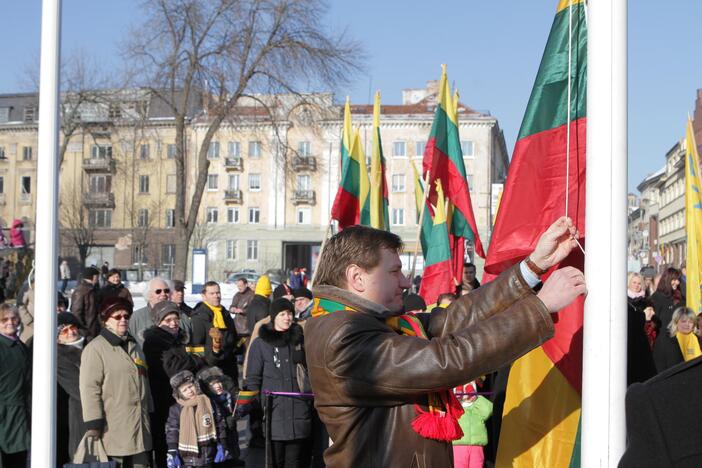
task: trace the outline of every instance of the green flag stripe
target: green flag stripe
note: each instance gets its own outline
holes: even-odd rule
[[[447,227],[445,223],[441,223],[441,224],[433,226],[431,233],[431,246],[426,254],[425,263],[425,267],[438,263],[449,260],[451,257],[449,244]]]
[[[569,9],[565,8],[555,16],[543,56],[521,126],[518,139],[558,127],[566,124],[567,116],[568,51]],[[583,2],[573,6],[571,69],[571,121],[586,116],[586,74],[587,34],[585,12]],[[544,113],[543,109],[553,110]]]
[[[466,175],[465,166],[462,159],[462,152],[460,146],[460,139],[456,125],[449,118],[444,108],[438,105],[430,136],[430,142],[433,141],[435,147],[449,158],[449,159],[456,167],[465,180]]]

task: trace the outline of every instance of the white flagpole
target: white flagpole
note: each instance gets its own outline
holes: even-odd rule
[[[61,0],[43,0],[41,41],[39,127],[38,140],[36,218],[35,257],[36,274],[35,279],[35,311],[33,355],[33,384],[31,450],[32,468],[43,468],[55,465],[56,451],[56,357],[57,249],[58,174],[59,90],[60,38],[60,22]]]
[[[589,0],[588,5],[588,31],[587,127],[586,244],[585,268],[589,293],[585,302],[583,361],[581,466],[590,467],[608,467],[617,465],[625,449],[625,416],[624,403],[626,390],[627,306],[624,292],[626,287],[627,159],[627,0]]]

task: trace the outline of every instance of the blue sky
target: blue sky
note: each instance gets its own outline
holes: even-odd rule
[[[428,79],[439,79],[441,62],[448,65],[449,79],[460,88],[463,102],[476,109],[488,110],[499,119],[511,154],[553,17],[557,0],[502,0],[498,2],[485,0],[445,0],[441,2],[421,2],[414,0],[333,0],[327,18],[328,26],[334,30],[347,29],[350,35],[363,43],[369,57],[366,69],[345,92],[356,103],[368,102],[371,90],[381,89],[384,103],[399,103],[402,89],[422,87]],[[702,61],[694,60],[698,17],[702,17],[702,3],[698,0],[677,0],[671,1],[635,0],[629,2],[629,186],[633,190],[643,177],[663,165],[665,152],[684,135],[685,116],[693,111],[697,87],[702,88]],[[137,20],[139,0],[63,0],[62,52],[69,53],[81,48],[102,67],[113,67],[118,61],[119,44],[132,21]],[[41,2],[37,0],[2,1],[0,15],[4,19],[0,34],[0,94],[27,89],[25,71],[39,56]]]

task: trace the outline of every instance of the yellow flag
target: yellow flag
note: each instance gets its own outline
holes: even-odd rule
[[[369,226],[370,224],[370,183],[364,150],[361,142],[360,133],[357,128],[354,133],[351,149],[351,158],[357,162],[359,167],[359,207],[360,211],[359,224]]]
[[[388,195],[387,184],[385,176],[385,164],[380,133],[380,91],[377,91],[375,96],[373,114],[372,146],[370,180],[370,220],[371,226],[378,229],[389,230],[388,207]]]
[[[686,266],[687,270],[686,283],[686,304],[698,314],[702,312],[702,296],[701,292],[702,284],[700,276],[702,269],[702,197],[700,192],[702,185],[699,170],[699,157],[691,120],[688,116],[686,135],[686,151],[685,162],[686,184],[686,217],[687,251]]]

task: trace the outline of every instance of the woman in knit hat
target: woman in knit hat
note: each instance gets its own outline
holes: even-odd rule
[[[145,468],[150,465],[150,453],[152,446],[149,412],[153,411],[145,358],[140,347],[128,331],[129,321],[132,311],[132,304],[124,298],[114,297],[101,302],[99,313],[103,326],[98,336],[89,342],[81,356],[80,379],[80,393],[87,436],[101,439],[108,455],[122,466],[132,466],[136,468]]]
[[[261,391],[300,393],[302,390],[298,381],[298,366],[305,366],[303,328],[294,322],[294,306],[288,299],[280,298],[273,301],[269,310],[271,321],[260,328],[259,339],[252,341],[249,357],[246,385],[249,390]],[[275,396],[271,417],[271,436],[274,467],[303,467],[309,465],[309,452],[312,410],[311,400],[301,397]]]

